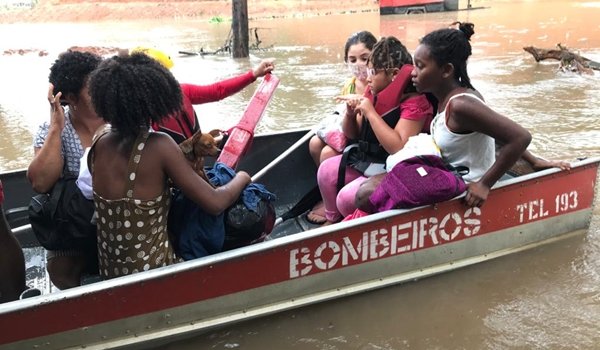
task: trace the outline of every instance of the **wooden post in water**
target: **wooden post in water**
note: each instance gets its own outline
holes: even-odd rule
[[[249,56],[249,44],[248,21],[248,13],[247,0],[232,0],[232,54],[234,58],[241,58]]]

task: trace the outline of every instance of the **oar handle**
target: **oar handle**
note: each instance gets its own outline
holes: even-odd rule
[[[255,92],[246,109],[239,123],[231,131],[226,143],[223,148],[217,161],[222,163],[233,169],[236,168],[242,156],[246,151],[250,145],[253,138],[254,131],[275,91],[280,79],[271,74],[267,74]]]

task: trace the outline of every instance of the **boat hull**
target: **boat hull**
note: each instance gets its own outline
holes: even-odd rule
[[[571,171],[547,170],[506,181],[493,189],[483,209],[464,206],[462,197],[435,205],[406,210],[393,210],[342,223],[308,230],[274,239],[258,244],[171,266],[29,299],[0,305],[0,349],[30,348],[49,349],[81,348],[96,349],[152,346],[239,321],[390,285],[418,279],[527,249],[563,238],[589,226],[600,158],[577,163]],[[291,152],[279,162],[260,162],[268,169],[259,179],[280,196],[279,214],[315,184],[313,179],[302,181],[300,176],[314,171],[306,148],[307,138],[298,133],[272,136],[286,141]],[[257,142],[269,149],[267,139]],[[297,178],[295,188],[289,181]]]

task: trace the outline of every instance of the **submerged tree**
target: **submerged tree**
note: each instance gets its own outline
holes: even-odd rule
[[[554,59],[560,61],[559,69],[565,71],[571,71],[588,74],[593,74],[593,70],[600,70],[600,63],[589,59],[571,51],[565,46],[558,42],[556,49],[542,49],[531,46],[523,47],[524,50],[532,55],[537,62],[548,59]]]
[[[232,9],[232,26],[231,30],[232,34],[232,56],[235,58],[249,57],[249,52],[248,15],[247,0],[233,0]]]

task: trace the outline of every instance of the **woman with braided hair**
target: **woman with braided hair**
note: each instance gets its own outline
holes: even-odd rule
[[[338,222],[356,209],[354,202],[356,192],[361,183],[367,179],[369,169],[378,168],[372,164],[384,164],[387,156],[401,150],[409,137],[428,130],[428,125],[433,113],[433,108],[426,96],[416,92],[410,80],[410,73],[412,69],[412,58],[406,47],[396,38],[392,36],[380,39],[375,45],[368,60],[368,89],[363,96],[339,96],[340,100],[346,101],[346,112],[342,127],[345,135],[349,139],[358,141],[351,149],[357,149],[355,156],[348,155],[352,152],[326,159],[319,167],[317,177],[320,190],[325,204],[327,224]]]
[[[159,122],[164,118],[180,111],[182,107],[182,93],[179,84],[170,72],[157,61],[142,53],[135,53],[130,56],[111,58],[102,63],[90,78],[89,88],[92,101],[98,115],[111,125],[96,137],[90,151],[89,167],[92,175],[94,197],[97,213],[99,273],[106,279],[148,270],[171,264],[177,261],[167,230],[168,214],[171,202],[169,179],[188,197],[208,213],[217,215],[233,204],[250,180],[248,173],[240,172],[226,185],[214,189],[192,169],[175,141],[163,132],[149,132],[153,122]]]
[[[459,29],[447,28],[434,31],[422,38],[414,54],[415,62],[412,80],[418,91],[432,93],[440,103],[440,110],[431,123],[431,132],[436,143],[439,147],[443,158],[454,167],[463,166],[469,168],[469,173],[463,176],[468,185],[465,201],[468,205],[480,207],[485,201],[491,188],[500,178],[519,158],[525,151],[531,139],[530,133],[515,122],[488,107],[473,86],[467,72],[467,61],[472,52],[470,39],[474,32],[474,24],[457,22]],[[495,141],[504,145],[496,157],[495,153]]]

